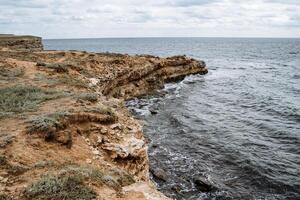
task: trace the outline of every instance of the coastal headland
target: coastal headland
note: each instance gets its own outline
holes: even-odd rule
[[[207,74],[207,69],[205,63],[183,55],[164,58],[150,55],[134,55],[111,53],[98,53],[74,50],[64,51],[44,51],[41,37],[27,36],[0,35],[0,199],[108,199],[124,199],[128,200],[141,199],[168,199],[156,189],[149,177],[149,165],[147,153],[147,144],[142,132],[142,122],[136,119],[130,114],[125,105],[125,101],[131,98],[152,94],[163,87],[166,82],[182,80],[186,75],[197,74]]]

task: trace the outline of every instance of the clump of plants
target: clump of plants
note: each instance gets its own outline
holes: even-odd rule
[[[8,116],[12,114],[26,112],[35,111],[40,103],[45,102],[45,101],[55,99],[63,96],[63,93],[62,93],[55,91],[42,89],[34,86],[26,85],[17,85],[12,87],[2,88],[0,90],[0,117]]]
[[[90,87],[87,85],[89,84],[87,80],[81,79],[77,77],[64,74],[64,75],[61,76],[57,78],[57,83],[58,83],[64,84],[76,87],[86,88]]]
[[[32,133],[39,132],[44,133],[47,135],[45,137],[50,139],[51,138],[52,138],[55,133],[57,129],[64,128],[64,124],[62,123],[62,119],[67,118],[65,117],[69,116],[69,112],[63,111],[59,111],[61,112],[56,112],[51,114],[40,116],[38,116],[28,121],[29,125],[27,127],[27,133],[31,134]]]
[[[48,200],[57,199],[72,200],[76,199],[85,200],[91,200],[96,198],[96,193],[92,189],[85,185],[81,176],[75,175],[55,176],[48,175],[40,177],[42,178],[26,188],[24,192],[24,196],[28,199],[33,199]]]
[[[116,112],[110,107],[103,105],[96,105],[98,106],[87,108],[85,108],[85,112],[88,112],[100,114],[108,115],[112,117],[116,117]]]
[[[38,62],[36,65],[38,66],[47,68],[52,69],[57,72],[60,73],[68,72],[68,65],[64,63],[48,63]]]
[[[0,66],[0,76],[2,76],[4,78],[9,79],[23,76],[25,73],[24,69],[22,68],[13,68],[9,69],[6,67],[4,67]]]
[[[74,165],[70,165],[60,171],[60,174],[75,174],[85,179],[89,179],[94,182],[101,184],[104,184],[110,187],[111,187],[117,191],[120,191],[123,186],[126,186],[135,183],[135,181],[132,176],[125,171],[120,169],[112,169],[104,171],[98,169],[87,165],[85,166]]]
[[[81,100],[93,102],[97,102],[98,98],[97,94],[95,93],[82,93],[81,95],[80,93],[77,97],[78,100]]]

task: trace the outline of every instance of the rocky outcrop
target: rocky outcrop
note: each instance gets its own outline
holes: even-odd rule
[[[42,40],[40,37],[32,36],[18,36],[7,34],[0,34],[0,48],[16,50],[21,50],[38,51],[43,50]]]
[[[132,56],[124,54],[102,53],[93,53],[78,51],[32,51],[40,48],[38,44],[27,42],[25,46],[12,39],[7,47],[0,49],[0,197],[15,199],[42,199],[46,196],[50,199],[58,199],[70,189],[70,185],[76,186],[76,190],[63,198],[68,199],[125,199],[129,200],[142,199],[169,199],[155,189],[149,178],[149,166],[146,141],[143,135],[141,122],[133,118],[125,106],[124,100],[134,97],[153,93],[166,82],[179,80],[190,74],[204,74],[208,72],[205,63],[185,56],[179,56],[164,58],[147,55],[138,55]],[[158,169],[152,173],[162,181],[168,178],[166,173]]]

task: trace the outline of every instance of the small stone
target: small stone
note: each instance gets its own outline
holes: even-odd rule
[[[101,134],[105,134],[109,132],[108,131],[107,128],[102,127],[104,128],[101,129]]]
[[[95,78],[91,78],[90,77],[89,82],[90,80],[89,87],[93,87],[97,85],[99,83],[99,79]]]
[[[86,163],[91,164],[92,162],[92,160],[90,159],[86,159]]]
[[[96,155],[100,155],[100,154],[99,150],[96,149],[91,152]]]
[[[157,110],[151,109],[149,110],[152,115],[155,115],[159,113],[156,111]]]
[[[111,129],[117,129],[122,130],[122,125],[119,123],[111,125]]]
[[[101,136],[97,136],[97,143],[100,144],[103,142],[103,138]]]
[[[8,178],[1,177],[3,178],[0,180],[0,182],[6,184],[8,182]]]

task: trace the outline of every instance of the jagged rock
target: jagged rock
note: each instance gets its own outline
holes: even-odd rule
[[[110,151],[112,154],[111,158],[118,158],[116,157],[125,158],[130,156],[133,157],[139,157],[141,154],[145,149],[143,148],[145,143],[144,142],[143,140],[138,139],[134,137],[129,137],[131,138],[127,138],[121,143],[107,143],[103,145],[102,144],[102,149]]]
[[[198,177],[194,179],[194,182],[198,189],[203,192],[208,192],[212,191],[216,189],[216,187],[212,185],[212,183],[205,179],[200,177]]]
[[[108,133],[108,132],[107,128],[103,127],[102,129],[101,127],[101,133],[104,134]]]
[[[100,82],[99,79],[95,78],[90,78],[89,80],[90,84],[89,82],[89,87],[94,87]]]
[[[4,47],[9,49],[18,50],[30,50],[39,51],[43,49],[42,40],[40,37],[30,36],[19,36],[8,34],[5,35],[1,34],[0,35],[0,47]]]
[[[163,181],[167,181],[168,177],[167,174],[163,169],[159,168],[154,168],[156,169],[150,169],[150,170],[154,177],[155,177]]]
[[[122,130],[123,128],[123,126],[119,123],[111,125],[111,129],[117,129]]]

